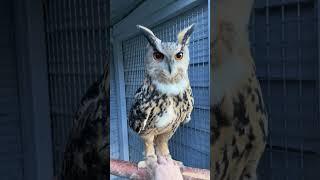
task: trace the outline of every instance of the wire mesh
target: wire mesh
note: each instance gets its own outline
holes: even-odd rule
[[[115,73],[112,67],[111,69],[110,67],[110,129],[109,133],[110,137],[110,159],[121,159],[121,152],[120,148],[122,148],[121,145],[120,135],[119,128],[120,126],[118,114],[120,108],[117,99],[117,95],[116,82]],[[110,176],[110,180],[116,179],[118,180],[123,178],[118,177],[111,175]],[[111,62],[111,68],[113,65]]]
[[[186,125],[179,128],[169,143],[170,151],[174,159],[182,161],[188,166],[204,168],[209,168],[210,134],[209,123],[209,50],[208,13],[207,4],[204,3],[192,9],[180,14],[165,22],[152,28],[156,35],[163,41],[176,41],[176,37],[178,32],[192,23],[196,24],[195,32],[192,35],[189,47],[190,51],[190,56],[189,77],[193,92],[195,103],[195,107],[191,116],[191,121]],[[125,90],[126,107],[128,113],[130,110],[135,92],[142,83],[144,76],[144,58],[146,50],[147,41],[141,34],[123,42]],[[137,162],[143,159],[143,143],[136,133],[130,130],[128,134],[129,148],[129,157],[131,161]]]
[[[256,0],[255,9],[252,15],[250,29],[250,35],[253,55],[256,63],[258,77],[260,81],[269,113],[269,126],[270,132],[267,149],[261,162],[259,169],[260,179],[271,180],[281,179],[294,180],[300,180],[319,179],[320,175],[316,172],[320,168],[319,103],[319,44],[318,40],[319,32],[319,18],[318,14],[317,1],[305,0],[283,0],[279,1],[269,0]]]
[[[116,84],[114,71],[111,68],[110,71],[110,104],[113,106],[110,106],[110,158],[113,159],[120,159],[120,148],[119,125],[120,127],[117,113],[119,109],[119,106],[117,100]]]
[[[60,169],[64,148],[69,135],[75,113],[82,97],[90,85],[102,75],[103,71],[103,64],[107,58],[107,28],[108,8],[107,1],[97,0],[58,0],[54,1],[44,1],[44,10],[46,31],[47,55],[50,103],[50,110],[53,144],[54,173],[58,174]]]

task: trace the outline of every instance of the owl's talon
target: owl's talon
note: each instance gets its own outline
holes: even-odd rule
[[[167,160],[171,160],[172,161],[174,165],[181,167],[185,167],[184,166],[182,161],[178,161],[171,158],[173,157],[171,155],[167,155],[165,156]]]
[[[175,160],[171,158],[171,162],[172,161],[174,165],[181,167],[184,167],[183,162]]]
[[[157,163],[157,157],[154,155],[150,155],[152,156],[147,156],[145,162],[146,160],[147,165],[152,166]]]
[[[147,168],[147,164],[146,161],[139,161],[138,164],[138,169],[142,169]]]
[[[172,160],[175,165],[180,167],[184,167],[184,165],[182,161],[173,160],[172,158]]]
[[[172,156],[169,154],[167,155],[162,156],[167,160],[172,160]]]
[[[157,164],[157,157],[153,155],[149,155],[151,156],[147,156],[144,161],[142,161],[138,162],[138,169],[145,168],[147,168],[147,166],[153,166],[156,162]]]

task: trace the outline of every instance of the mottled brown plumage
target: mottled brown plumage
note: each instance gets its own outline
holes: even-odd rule
[[[129,120],[129,124],[132,129],[142,136],[146,136],[151,133],[157,135],[162,134],[166,132],[173,134],[179,125],[181,123],[185,123],[190,117],[191,112],[193,107],[193,99],[190,85],[183,92],[176,95],[168,95],[160,92],[155,89],[155,85],[152,84],[150,77],[146,77],[144,83],[137,91],[135,96],[135,100],[130,112]],[[173,120],[166,125],[161,128],[157,120],[170,111],[170,110],[174,111],[171,113]]]
[[[177,43],[169,42],[163,42],[154,35],[152,31],[142,26],[138,26],[148,40],[149,44],[145,58],[146,66],[146,73],[145,78],[141,86],[136,92],[134,101],[129,114],[128,121],[129,126],[136,132],[138,133],[143,140],[145,145],[145,157],[149,160],[156,160],[157,156],[155,155],[166,156],[170,156],[168,145],[169,140],[181,124],[189,121],[193,107],[193,101],[192,92],[188,77],[189,53],[188,48],[188,44],[190,36],[193,30],[193,25],[180,32]]]
[[[212,37],[211,45],[213,48],[211,54],[211,67],[212,87],[213,87],[211,99],[211,115],[213,119],[211,123],[211,173],[213,180],[257,180],[256,171],[260,159],[264,151],[267,137],[267,114],[262,95],[259,83],[256,76],[254,62],[251,56],[250,48],[248,38],[247,25],[249,21],[253,0],[245,0],[241,1],[235,0],[219,0],[215,3],[216,9],[211,15],[212,24],[217,28]]]
[[[140,135],[145,142],[146,147],[148,147],[145,152],[147,157],[154,155],[153,144],[155,142],[156,151],[157,155],[168,156],[170,155],[168,147],[168,142],[177,129],[181,123],[186,123],[190,118],[191,112],[193,108],[193,101],[192,94],[190,86],[186,88],[183,92],[176,95],[168,95],[160,92],[156,90],[155,86],[151,83],[151,79],[147,76],[143,84],[137,91],[135,96],[135,100],[130,112],[129,119],[129,124],[132,129]]]
[[[104,73],[102,77],[90,87],[82,99],[79,107],[73,122],[73,126],[65,149],[61,172],[58,180],[97,180],[106,179],[110,176],[107,172],[109,168],[109,131],[108,133],[109,125],[109,65],[107,61],[104,68]]]

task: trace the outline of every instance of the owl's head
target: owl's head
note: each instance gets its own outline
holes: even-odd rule
[[[188,47],[191,35],[194,29],[194,25],[189,26],[178,33],[177,38],[177,42],[163,42],[149,29],[143,26],[137,25],[137,27],[143,34],[149,42],[145,59],[146,69],[146,73],[150,76],[152,80],[163,85],[168,84],[176,84],[183,83],[180,81],[188,81],[188,72],[187,72],[189,64],[189,51]]]

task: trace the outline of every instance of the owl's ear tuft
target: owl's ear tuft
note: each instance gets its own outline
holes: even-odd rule
[[[196,25],[193,24],[188,27],[184,29],[180,32],[179,31],[178,38],[178,43],[182,45],[183,46],[188,45],[190,41],[191,35],[192,34],[194,30],[194,26]]]
[[[141,25],[136,25],[137,29],[141,31],[144,35],[151,36],[155,36],[153,32],[149,29],[148,28]]]
[[[161,40],[155,36],[153,32],[149,29],[143,26],[139,25],[135,26],[140,30],[147,39],[150,45],[155,49],[159,51],[160,51],[159,47],[159,43],[161,43]]]

